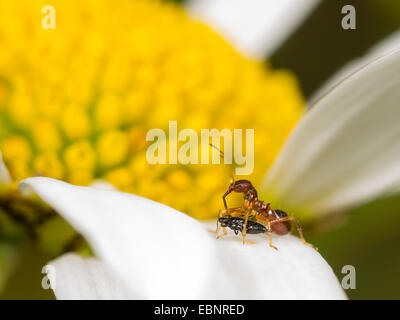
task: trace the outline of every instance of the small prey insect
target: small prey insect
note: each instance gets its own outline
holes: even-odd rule
[[[221,226],[225,228],[227,227],[234,231],[236,235],[243,230],[245,220],[244,217],[234,217],[229,215],[225,215],[225,216],[218,218],[218,222]],[[249,234],[256,234],[265,233],[267,232],[267,228],[263,225],[259,223],[252,221],[248,220],[246,227],[247,228],[246,233]],[[222,236],[224,235],[219,235]]]
[[[265,227],[268,234],[270,248],[278,249],[272,243],[272,232],[281,235],[287,235],[291,230],[291,222],[295,224],[301,240],[304,244],[313,248],[318,249],[306,241],[303,235],[302,228],[294,217],[288,215],[285,211],[278,209],[272,209],[270,203],[266,203],[258,199],[258,195],[256,190],[250,181],[246,180],[240,180],[236,181],[232,178],[231,183],[228,189],[222,197],[225,209],[220,211],[217,223],[217,236],[223,227],[223,234],[216,237],[219,238],[227,234],[226,227],[229,227],[237,233],[241,231],[243,239],[243,244],[245,244],[245,237],[249,230],[248,225],[251,225],[251,228],[255,228],[254,222]],[[245,201],[241,207],[233,208],[227,208],[226,198],[231,192],[242,193]],[[223,152],[213,145],[209,144],[219,152],[222,158],[224,156]],[[243,224],[238,220],[233,220],[233,217],[243,219]],[[250,222],[249,218],[253,219]],[[226,218],[227,220],[220,219]]]

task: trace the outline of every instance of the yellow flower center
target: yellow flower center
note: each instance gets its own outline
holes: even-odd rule
[[[222,207],[221,197],[228,186],[231,170],[230,165],[150,165],[146,160],[146,132],[153,128],[168,129],[169,120],[177,120],[179,129],[191,128],[200,133],[200,129],[247,128],[255,129],[255,171],[249,178],[257,187],[283,142],[302,114],[303,100],[294,77],[286,71],[274,71],[263,63],[243,57],[207,26],[189,19],[178,6],[157,1],[131,0],[101,1],[52,1],[56,14],[56,29],[42,29],[42,1],[24,0],[12,1],[0,0],[0,113],[0,150],[14,180],[40,175],[61,179],[78,185],[89,185],[96,179],[105,179],[123,191],[135,193],[164,203],[198,218],[214,218]]]

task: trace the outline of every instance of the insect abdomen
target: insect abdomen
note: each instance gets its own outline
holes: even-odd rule
[[[244,225],[244,219],[242,218],[237,217],[225,216],[226,217],[219,218],[219,221],[223,227],[227,227],[233,230],[235,233],[242,232]],[[252,221],[248,221],[247,224],[246,233],[253,234],[265,233],[267,231],[266,227],[261,224]]]

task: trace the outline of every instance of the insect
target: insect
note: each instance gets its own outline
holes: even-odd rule
[[[225,209],[220,211],[217,223],[217,235],[220,231],[221,227],[223,228],[223,234],[218,236],[219,238],[227,234],[226,230],[221,221],[229,228],[235,227],[235,234],[241,229],[244,245],[245,243],[246,234],[249,233],[247,225],[255,223],[265,226],[268,234],[269,242],[269,246],[277,250],[277,249],[272,243],[272,232],[281,235],[288,234],[291,230],[291,222],[295,224],[301,240],[306,245],[318,249],[306,241],[303,235],[302,228],[294,217],[288,215],[285,211],[278,209],[272,209],[270,203],[265,203],[261,200],[258,199],[258,195],[256,190],[250,181],[246,180],[239,180],[235,181],[232,177],[231,183],[228,189],[222,197]],[[244,201],[242,207],[234,208],[228,208],[226,201],[226,197],[233,192],[239,193],[243,193]],[[238,226],[239,221],[231,220],[219,220],[222,218],[232,219],[228,217],[243,217],[243,224],[240,229]],[[223,152],[213,145],[209,144],[220,152],[221,157],[223,157]],[[257,222],[249,221],[250,216]]]
[[[228,215],[224,215],[226,216],[221,217],[218,219],[218,223],[223,227],[227,227],[233,230],[234,231],[236,235],[243,230],[245,220],[244,217],[236,217]],[[267,228],[263,225],[259,223],[252,221],[248,220],[246,228],[247,228],[246,233],[249,234],[254,234],[265,233],[267,232]]]

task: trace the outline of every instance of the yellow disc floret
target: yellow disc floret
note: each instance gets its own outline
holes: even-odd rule
[[[86,137],[90,134],[91,126],[90,120],[86,110],[78,105],[70,105],[65,107],[61,115],[60,124],[65,134],[68,139],[73,140],[81,138]]]
[[[64,158],[65,164],[70,172],[74,172],[82,170],[83,171],[94,171],[96,163],[96,157],[95,152],[91,144],[88,140],[83,140],[75,142],[67,147],[64,153]]]
[[[146,160],[146,132],[156,127],[168,131],[169,121],[177,121],[179,129],[194,128],[200,137],[200,129],[255,129],[255,170],[249,178],[257,187],[283,142],[301,115],[303,100],[294,77],[289,72],[272,70],[267,64],[244,57],[207,26],[188,18],[182,8],[173,3],[145,0],[50,1],[56,12],[56,29],[47,29],[42,26],[44,1],[36,0],[0,0],[0,149],[10,173],[15,181],[34,175],[41,175],[65,180],[73,184],[90,185],[93,181],[104,179],[122,191],[131,192],[164,203],[198,218],[213,218],[222,207],[221,197],[228,185],[231,174],[231,165],[151,165]]]

